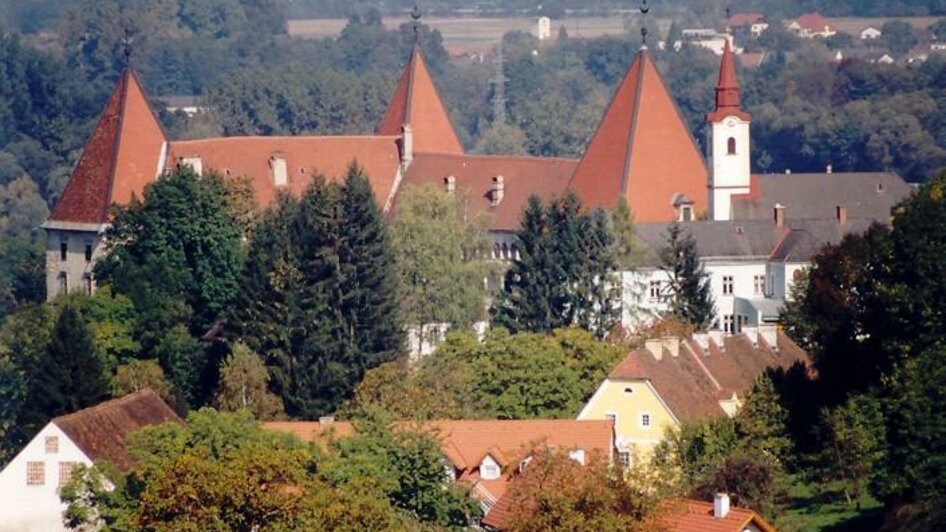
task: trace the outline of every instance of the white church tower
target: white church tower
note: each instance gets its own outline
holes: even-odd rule
[[[750,159],[750,115],[741,110],[739,85],[735,70],[734,57],[729,41],[727,40],[722,58],[719,79],[716,91],[716,101],[715,110],[707,115],[708,129],[708,145],[710,163],[709,180],[709,217],[713,220],[728,220],[732,219],[731,196],[750,193],[751,170]]]

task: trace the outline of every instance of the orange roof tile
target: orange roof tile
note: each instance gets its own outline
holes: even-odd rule
[[[186,157],[200,157],[203,170],[215,170],[226,176],[251,176],[257,201],[264,206],[270,204],[276,197],[277,189],[272,172],[272,158],[284,158],[287,166],[288,190],[297,195],[304,191],[315,175],[320,174],[331,180],[344,179],[352,162],[357,162],[368,175],[378,203],[382,209],[387,205],[399,173],[400,159],[396,137],[374,136],[325,136],[269,137],[231,137],[171,142],[167,165],[169,170]]]
[[[144,427],[170,422],[184,423],[150,388],[73,413],[54,418],[51,422],[58,427],[93,461],[104,460],[123,470],[131,469],[134,465],[134,460],[126,451],[126,440],[130,434]]]
[[[824,17],[816,12],[811,13],[805,13],[798,17],[795,21],[800,27],[808,30],[814,32],[834,31],[835,27]]]
[[[678,218],[672,199],[681,193],[693,199],[697,212],[707,208],[707,168],[693,137],[649,54],[643,49],[636,57],[617,90],[570,183],[587,206],[613,208],[621,195],[626,198],[638,222],[672,221]]]
[[[765,18],[763,14],[759,12],[742,12],[733,14],[728,20],[727,23],[730,27],[737,28],[748,25],[765,22]]]
[[[263,429],[291,433],[302,441],[322,443],[327,437],[331,436],[343,438],[349,436],[354,433],[354,427],[352,423],[341,421],[334,421],[330,423],[295,421],[273,421],[261,423]]]
[[[462,154],[464,151],[450,120],[441,98],[432,80],[419,46],[415,45],[386,112],[377,129],[378,135],[401,136],[403,126],[410,125],[413,133],[413,152],[418,153],[439,153]]]
[[[673,499],[664,502],[663,506],[666,513],[662,516],[661,523],[668,532],[742,532],[748,529],[750,524],[764,532],[775,532],[775,528],[752,510],[732,507],[724,518],[718,519],[714,517],[713,503],[689,499]]]
[[[468,155],[443,155],[419,154],[412,162],[399,188],[399,192],[412,185],[432,184],[440,187],[444,186],[444,179],[449,175],[455,176],[457,192],[466,194],[470,202],[469,207],[470,215],[489,214],[491,229],[511,231],[518,229],[520,217],[529,197],[534,194],[545,200],[564,194],[569,180],[578,161],[565,159],[525,157]],[[491,193],[493,178],[500,175],[504,177],[504,198],[496,207],[491,206]]]
[[[134,195],[141,197],[144,187],[155,180],[166,143],[166,136],[147,99],[135,74],[130,70],[126,70],[117,84],[59,200],[49,216],[52,221],[99,224],[108,222],[108,211],[113,203],[127,204]]]

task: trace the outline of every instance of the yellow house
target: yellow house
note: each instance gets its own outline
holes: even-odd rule
[[[807,354],[786,336],[772,326],[744,327],[742,334],[726,335],[721,333],[699,334],[687,339],[667,338],[648,340],[644,346],[631,352],[612,370],[577,417],[581,420],[613,419],[619,460],[627,466],[636,458],[646,460],[669,428],[679,427],[682,422],[695,422],[711,418],[735,415],[742,403],[742,399],[757,377],[771,367],[787,368],[797,363],[808,363]]]

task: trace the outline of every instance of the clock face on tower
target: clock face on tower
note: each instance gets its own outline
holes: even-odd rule
[[[732,128],[730,127],[735,127],[736,123],[734,119],[731,118],[726,121],[726,126]]]

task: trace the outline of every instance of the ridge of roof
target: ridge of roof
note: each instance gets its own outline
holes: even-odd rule
[[[517,162],[549,162],[572,163],[577,163],[579,159],[563,157],[551,157],[528,155],[502,155],[469,153],[448,153],[426,152],[419,152],[415,151],[415,159],[419,156],[465,159],[487,160]]]
[[[465,153],[451,121],[441,95],[434,82],[426,65],[419,43],[415,43],[386,111],[376,130],[377,134],[401,136],[406,125],[412,126],[413,152],[453,153],[460,154]]]
[[[175,140],[169,141],[173,145],[180,145],[200,143],[264,140],[269,141],[308,141],[328,139],[333,140],[364,140],[368,141],[377,140],[395,141],[399,139],[400,135],[381,135],[376,134],[372,135],[300,135],[296,136],[288,135],[275,135],[271,136],[263,135],[248,135],[228,136]]]

